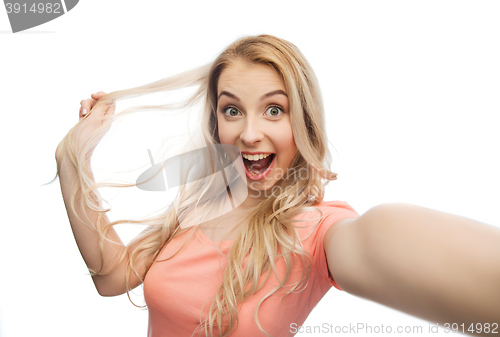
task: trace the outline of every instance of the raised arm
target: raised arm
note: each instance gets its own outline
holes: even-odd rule
[[[103,264],[101,260],[99,250],[99,235],[92,229],[88,228],[91,224],[94,228],[98,220],[98,213],[85,206],[80,206],[80,198],[81,189],[76,168],[65,151],[65,147],[60,145],[56,151],[56,158],[61,189],[68,216],[77,245],[86,264],[89,269],[103,273],[108,273],[113,267],[118,266],[108,275],[97,275],[91,276],[99,294],[103,296],[116,296],[126,292],[125,279],[128,256],[117,266],[117,262],[125,250],[125,247],[113,227],[107,232],[106,237],[117,244],[105,240],[103,248]],[[101,121],[106,113],[112,113],[112,107],[101,107],[93,110],[83,125],[82,120],[85,116],[81,114],[84,107],[89,112],[95,102],[94,100],[85,100],[80,111],[80,127],[84,128],[79,142],[86,142],[85,137],[89,135]],[[130,273],[129,285],[132,290],[142,282],[134,273]],[[101,228],[111,222],[105,214],[101,218]],[[77,187],[74,203],[74,211],[71,206],[73,187]],[[143,263],[139,263],[139,274],[143,276],[146,272]],[[90,167],[84,167],[89,179],[94,180]],[[93,94],[94,99],[102,97],[104,93]],[[90,220],[90,224],[79,219],[86,219],[85,214]]]
[[[384,204],[370,210],[358,218],[341,220],[328,230],[324,239],[324,244],[330,273],[342,289],[354,295],[363,297],[435,323],[464,323],[467,328],[473,323],[496,323],[500,325],[500,229],[458,216],[407,204]]]

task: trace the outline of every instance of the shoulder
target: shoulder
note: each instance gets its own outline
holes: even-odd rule
[[[322,226],[330,227],[335,221],[345,218],[353,218],[359,216],[357,212],[347,202],[343,201],[325,201],[311,206],[305,207],[300,211],[302,212],[293,219],[303,221],[310,221],[315,220],[315,222],[319,222]]]
[[[294,217],[295,222],[294,225],[301,242],[302,247],[311,254],[313,266],[320,277],[327,283],[339,288],[335,282],[330,276],[329,270],[325,253],[324,243],[326,234],[333,225],[345,220],[359,217],[358,213],[346,202],[342,201],[326,201],[312,206],[303,208],[301,213]]]
[[[293,217],[294,226],[301,241],[306,242],[313,242],[321,241],[321,246],[323,246],[323,238],[328,229],[338,220],[346,218],[354,218],[359,216],[357,212],[347,203],[343,201],[325,201],[314,205],[302,208],[298,214]]]
[[[294,219],[298,233],[301,239],[304,240],[312,234],[321,238],[322,240],[327,231],[333,224],[342,219],[349,218],[357,218],[359,215],[346,201],[324,201],[320,203],[312,206],[302,208],[300,213],[295,216]]]

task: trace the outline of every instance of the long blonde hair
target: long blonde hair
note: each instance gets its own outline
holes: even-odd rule
[[[222,337],[229,336],[238,326],[238,307],[262,287],[272,273],[277,275],[276,260],[282,258],[286,266],[285,276],[280,282],[280,286],[274,289],[261,300],[254,311],[254,318],[259,328],[269,337],[258,321],[258,310],[262,302],[282,287],[287,290],[285,295],[300,291],[306,286],[311,266],[310,256],[300,245],[293,223],[294,217],[300,213],[319,209],[312,207],[323,201],[325,184],[336,178],[336,174],[330,171],[331,157],[328,149],[324,124],[324,111],[317,79],[310,65],[296,46],[285,40],[269,35],[261,35],[240,38],[227,47],[213,63],[196,69],[137,88],[110,93],[99,100],[96,106],[144,94],[195,86],[198,90],[181,105],[188,108],[199,102],[204,102],[202,128],[207,145],[220,143],[217,125],[217,85],[221,73],[234,62],[238,60],[270,66],[283,78],[289,102],[291,126],[298,151],[290,166],[291,172],[306,172],[306,178],[287,173],[272,188],[271,196],[262,201],[249,215],[239,221],[241,229],[229,249],[223,280],[210,306],[208,314],[201,327],[207,336],[213,336],[215,326]],[[161,215],[141,221],[115,221],[101,227],[99,222],[91,226],[100,234],[101,266],[103,259],[103,242],[107,231],[117,223],[132,222],[149,226],[130,242],[120,260],[127,259],[127,294],[130,300],[128,274],[132,271],[144,282],[134,266],[139,259],[146,260],[146,273],[155,261],[162,248],[178,234],[181,213],[193,205],[200,205],[204,188],[198,185],[191,188],[181,188],[178,197],[178,208],[169,210]],[[96,188],[104,186],[130,187],[136,184],[103,184],[93,183],[82,168],[90,163],[91,150],[117,116],[104,123],[84,149],[77,154],[72,143],[73,128],[65,138],[66,151],[77,168],[82,203],[101,213],[105,213]],[[295,263],[302,263],[304,271],[300,280],[290,285],[286,284]],[[123,114],[142,110],[162,108],[167,110],[173,106],[142,106],[136,110],[124,111]],[[263,283],[258,282],[261,275],[268,275]],[[90,271],[92,275],[104,275],[99,271]]]

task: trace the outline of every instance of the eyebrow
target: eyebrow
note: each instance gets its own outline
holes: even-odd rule
[[[261,101],[272,96],[277,95],[283,95],[287,97],[288,97],[284,91],[280,89],[269,92],[261,97]],[[237,101],[241,101],[240,98],[233,94],[227,91],[223,91],[219,94],[218,99],[219,101],[220,99],[220,97],[224,95],[225,95],[236,100]]]

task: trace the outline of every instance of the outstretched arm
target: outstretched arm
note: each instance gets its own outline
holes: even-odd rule
[[[466,327],[473,323],[496,323],[500,325],[500,229],[458,216],[407,204],[384,204],[370,210],[356,219],[343,219],[328,229],[324,239],[324,244],[330,273],[342,289],[351,294],[366,298],[435,323],[464,323]]]

